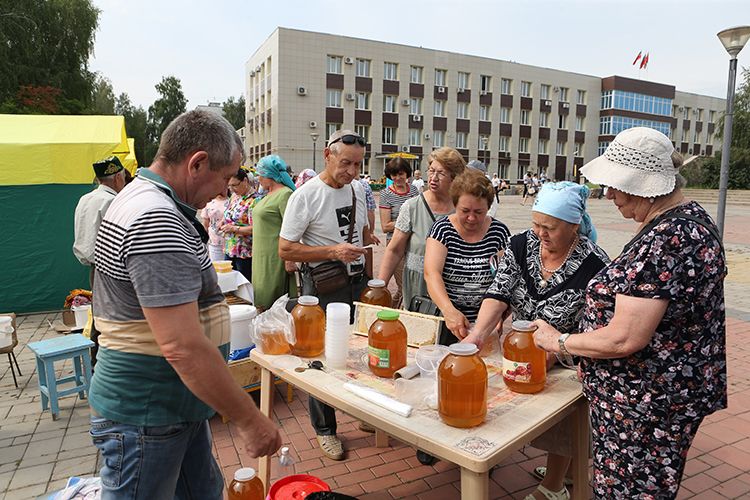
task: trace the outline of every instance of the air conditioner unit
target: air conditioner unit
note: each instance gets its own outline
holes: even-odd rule
[[[352,93],[347,93],[346,96],[346,100],[349,101],[354,101],[355,99],[355,95]]]
[[[554,88],[553,86],[553,92],[557,93],[558,92],[560,91],[560,88],[555,86]]]
[[[568,109],[570,107],[569,103],[563,103],[562,106],[564,109]]]
[[[457,93],[464,93],[465,91],[465,89],[463,88],[458,88],[457,91]]]
[[[423,137],[424,137],[425,140],[429,140],[431,139],[431,135],[429,133],[425,133]]]
[[[688,154],[692,155],[693,153],[693,149],[689,149],[688,152]]]
[[[350,65],[354,63],[354,59],[351,57],[345,57],[344,59],[344,63]]]
[[[682,112],[684,111],[684,107],[683,106],[679,106],[678,109],[678,111]]]
[[[700,154],[701,156],[705,156],[705,150],[701,150]]]
[[[413,115],[412,118],[414,122],[421,122],[422,118],[422,115]]]
[[[297,89],[297,94],[301,96],[303,96],[307,95],[307,91],[306,87],[302,86],[298,86]]]
[[[401,151],[404,152],[409,152],[410,150],[410,146],[408,145],[402,145],[401,147]]]
[[[256,67],[255,71],[256,73],[260,73],[261,71],[261,67],[260,65]]]
[[[317,122],[315,121],[310,121],[309,124],[309,128],[314,129],[317,127]]]
[[[252,111],[253,111],[257,108],[256,107],[254,103],[250,103],[249,105],[249,109]]]
[[[485,96],[489,94],[491,92],[484,90],[482,91],[480,91],[480,95],[483,96]]]
[[[250,77],[254,77],[256,73],[255,72],[254,70],[251,70],[249,74]]]
[[[549,100],[545,100],[543,101],[545,106],[551,106],[551,101]]]
[[[405,106],[409,106],[410,104],[410,103],[409,99],[403,99],[401,102],[402,105]]]
[[[438,86],[437,91],[439,93],[445,93],[446,90],[444,86]]]

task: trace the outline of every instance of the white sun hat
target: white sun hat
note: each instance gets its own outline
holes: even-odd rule
[[[645,127],[635,127],[620,132],[612,141],[602,155],[589,162],[581,168],[581,173],[591,182],[615,188],[615,189],[632,195],[649,198],[669,194],[675,189],[677,169],[673,165],[672,155],[675,151],[673,144],[666,135],[654,129]]]

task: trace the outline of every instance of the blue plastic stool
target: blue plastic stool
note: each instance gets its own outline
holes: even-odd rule
[[[42,411],[46,410],[50,405],[53,419],[56,421],[59,413],[58,398],[77,392],[82,399],[86,399],[86,392],[88,391],[92,372],[90,354],[90,348],[94,345],[92,341],[80,334],[73,334],[65,336],[31,343],[27,345],[36,355],[38,379],[41,396]],[[72,358],[74,366],[75,375],[59,379],[55,378],[54,362]],[[76,386],[64,389],[58,389],[58,384],[75,382]]]

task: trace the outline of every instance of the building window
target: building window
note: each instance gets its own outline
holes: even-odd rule
[[[458,72],[458,88],[461,89],[469,89],[470,87],[470,74],[465,72]]]
[[[356,95],[356,104],[355,109],[362,110],[370,110],[370,93],[364,92],[358,92]]]
[[[542,139],[540,138],[538,142],[538,154],[547,154],[548,149],[548,140],[546,139]]]
[[[468,107],[468,103],[462,102],[458,102],[457,105],[457,118],[463,119],[467,119],[469,118]]]
[[[435,72],[435,85],[438,86],[446,86],[447,74],[447,70],[443,69],[436,69]]]
[[[557,128],[564,129],[568,128],[568,115],[559,115],[557,118]]]
[[[578,89],[577,92],[577,101],[576,99],[577,104],[585,105],[586,101],[586,92],[587,91]]]
[[[507,95],[511,95],[512,93],[512,80],[503,78],[502,80],[501,78],[501,94]]]
[[[541,127],[549,127],[549,119],[550,113],[548,112],[540,112],[539,125]]]
[[[583,116],[576,116],[576,126],[575,130],[578,131],[584,131],[585,129],[585,117]]]
[[[445,146],[445,131],[440,130],[438,131],[433,131],[433,148],[437,148]]]
[[[540,98],[544,100],[548,100],[550,97],[549,98],[550,92],[550,85],[546,84],[541,84],[540,89]]]
[[[327,73],[334,74],[342,74],[342,56],[338,56],[328,55],[327,58]]]
[[[434,103],[434,116],[439,117],[445,117],[446,101],[442,100],[435,100]]]
[[[517,178],[519,179],[523,179],[527,171],[528,166],[522,165],[518,165],[517,170]]]
[[[582,157],[583,145],[584,144],[576,142],[575,144],[574,142],[574,156],[578,157]]]
[[[598,154],[596,155],[600,156],[603,155],[610,142],[608,141],[598,142]]]
[[[687,129],[683,129],[682,131],[681,138],[681,142],[687,143],[688,141],[689,143],[689,130]]]
[[[327,107],[338,108],[342,108],[342,91],[337,89],[327,89]]]
[[[530,110],[522,109],[520,113],[520,124],[523,125],[530,125],[531,121],[531,114]]]
[[[457,132],[456,135],[456,148],[459,149],[463,149],[467,148],[467,135],[469,135],[465,132]]]
[[[651,120],[646,120],[620,116],[606,116],[600,118],[600,124],[599,135],[615,135],[624,130],[634,127],[648,127],[659,131],[668,136],[671,134],[671,127],[670,123]]]
[[[421,129],[409,129],[408,140],[408,144],[411,146],[421,146]]]
[[[714,110],[710,110],[709,113],[709,121],[710,123],[714,123],[715,116],[715,112]]]
[[[701,108],[698,108],[697,111],[697,121],[703,121],[703,111],[705,111]]]
[[[694,134],[693,139],[693,143],[699,143],[700,141],[699,137],[700,133],[697,131],[695,131]]]
[[[527,138],[520,138],[519,141],[519,153],[529,153],[529,139]]]
[[[632,92],[627,92],[619,90],[609,90],[602,92],[601,105],[601,109],[618,109],[665,116],[676,116],[677,112],[677,107],[673,105],[673,101],[667,98],[663,98]]]
[[[689,107],[684,107],[683,110],[683,120],[689,120],[690,118],[690,112],[691,108]]]
[[[499,174],[500,178],[505,179],[509,179],[508,175],[509,171],[509,165],[506,163],[501,163],[499,166]]]
[[[384,62],[384,80],[398,80],[398,67],[397,63],[389,62]]]
[[[410,66],[410,82],[419,84],[423,83],[423,67],[417,66]]]
[[[562,102],[568,102],[568,91],[569,89],[565,87],[560,87],[559,90],[559,101]]]
[[[364,138],[367,143],[370,143],[370,127],[365,125],[355,125],[354,129],[355,133],[359,135]]]
[[[396,127],[383,127],[382,140],[382,144],[396,144]]]
[[[371,61],[367,59],[362,59],[358,58],[356,61],[356,76],[361,77],[371,77]]]
[[[488,150],[489,139],[489,135],[480,135],[478,139],[478,148],[476,149],[484,151]]]
[[[505,136],[500,136],[499,141],[499,151],[504,152],[508,152],[509,150],[509,137]]]
[[[524,97],[531,97],[531,82],[526,81],[522,81],[521,84],[521,96]]]
[[[383,100],[383,111],[385,112],[396,113],[397,96],[393,95],[384,95]]]
[[[607,91],[602,92],[601,101],[601,109],[611,109],[613,106],[613,95],[612,97],[613,91],[609,90]]]
[[[415,97],[411,97],[413,98],[410,98],[410,114],[415,115],[422,115],[422,98]]]
[[[480,107],[479,120],[484,121],[491,121],[491,115],[490,106],[486,105],[480,105]]]
[[[483,92],[491,92],[491,76],[485,75],[480,75],[480,90]]]
[[[560,156],[564,156],[567,154],[566,151],[566,141],[560,141],[558,140],[556,144],[556,155]]]
[[[337,123],[326,123],[326,140],[330,137],[337,131],[341,128],[341,124]]]
[[[510,123],[510,121],[511,109],[507,107],[501,107],[500,110],[500,123]]]

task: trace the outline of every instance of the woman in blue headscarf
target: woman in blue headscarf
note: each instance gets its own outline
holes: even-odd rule
[[[287,171],[287,164],[277,155],[272,155],[261,158],[256,167],[259,182],[265,193],[264,197],[257,202],[253,210],[254,235],[253,250],[253,282],[255,305],[261,310],[269,308],[277,298],[288,292],[291,296],[296,296],[296,282],[290,274],[295,271],[295,263],[283,261],[278,254],[278,244],[281,225],[288,200],[295,187]]]
[[[562,332],[572,333],[577,330],[584,303],[586,284],[610,261],[603,249],[596,245],[596,232],[586,211],[589,189],[585,186],[566,181],[555,183],[544,183],[532,207],[532,228],[511,238],[508,248],[499,260],[494,281],[485,294],[475,325],[464,341],[482,345],[490,335],[495,333],[508,312],[512,313],[514,321],[543,319]],[[547,467],[538,467],[534,474],[543,479],[537,490],[525,500],[547,498],[565,500],[570,497],[564,484],[565,474],[572,456],[572,438],[564,425],[559,424],[531,443],[536,447],[549,451]],[[554,355],[548,358],[548,365],[555,363]]]

